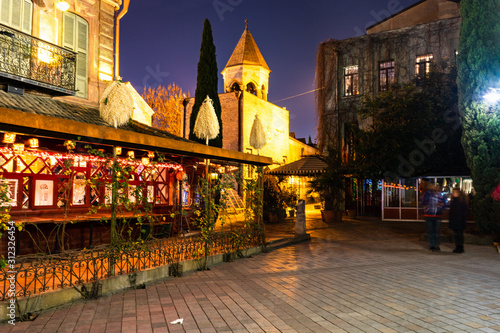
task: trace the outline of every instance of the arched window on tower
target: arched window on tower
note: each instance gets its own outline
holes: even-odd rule
[[[240,85],[236,82],[234,82],[230,87],[230,92],[241,91]]]
[[[257,95],[257,91],[255,85],[252,83],[248,83],[246,87],[246,91],[254,95]]]

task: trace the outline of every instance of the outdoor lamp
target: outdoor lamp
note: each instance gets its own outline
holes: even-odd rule
[[[13,144],[13,151],[18,154],[20,154],[24,152],[25,145],[22,143],[17,143]]]
[[[38,148],[39,146],[39,140],[36,138],[30,138],[29,141],[30,148]]]
[[[16,134],[14,133],[4,133],[4,137],[3,142],[6,143],[15,143],[16,138]]]
[[[59,10],[64,12],[67,11],[70,7],[71,6],[67,3],[69,2],[63,1],[59,1],[56,5],[57,9],[59,9]]]
[[[149,165],[150,161],[149,157],[142,157],[141,159],[141,163],[146,166]]]
[[[130,159],[134,159],[135,157],[135,152],[131,150],[132,151],[128,151],[127,154],[127,155]]]
[[[115,150],[116,155],[121,155],[122,151],[122,148],[118,146],[114,148]]]
[[[490,88],[490,91],[482,97],[487,101],[487,102],[491,104],[495,104],[499,102],[500,100],[500,89],[496,88]]]

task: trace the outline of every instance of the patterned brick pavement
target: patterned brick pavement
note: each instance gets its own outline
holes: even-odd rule
[[[41,314],[35,321],[0,326],[1,332],[211,332],[473,332],[500,332],[500,256],[493,246],[465,245],[466,254],[452,254],[453,244],[442,244],[442,253],[429,252],[420,237],[424,224],[383,223],[374,219],[352,220],[328,226],[317,219],[308,219],[308,226],[313,240],[233,262],[221,264],[206,271],[148,286],[144,289],[128,291],[91,301],[82,301]],[[268,225],[268,234],[289,235],[294,224]],[[173,325],[169,322],[183,317],[183,325]],[[311,213],[308,217],[320,217]]]

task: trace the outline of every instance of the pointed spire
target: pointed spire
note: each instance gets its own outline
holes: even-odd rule
[[[239,41],[228,62],[225,67],[228,67],[244,65],[256,65],[261,66],[268,70],[270,70],[256,43],[248,29],[248,20],[245,20],[246,26],[245,30],[242,35]]]

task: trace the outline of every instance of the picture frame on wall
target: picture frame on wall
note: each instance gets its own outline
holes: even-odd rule
[[[18,198],[18,179],[2,179],[1,178],[0,183],[3,186],[7,186],[5,187],[6,193],[6,201],[1,204],[13,207],[17,207],[18,205],[17,196]]]
[[[35,196],[34,205],[39,207],[42,206],[54,206],[54,180],[46,180],[36,179],[35,182]]]
[[[148,185],[147,188],[147,199],[148,203],[153,203],[154,201],[154,186],[152,185]]]

